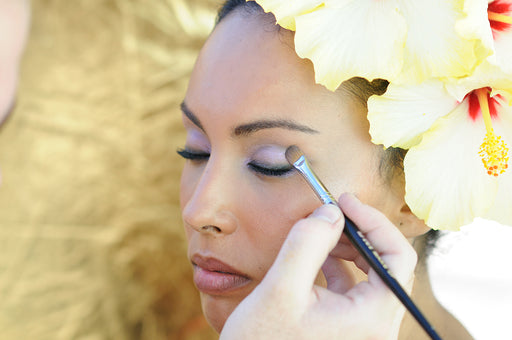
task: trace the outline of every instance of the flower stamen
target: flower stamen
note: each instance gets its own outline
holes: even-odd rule
[[[481,158],[488,175],[496,177],[505,172],[508,167],[508,147],[501,137],[496,135],[493,130],[488,98],[489,94],[489,90],[486,88],[480,88],[482,89],[475,90],[480,106],[486,129],[486,135],[483,142],[480,147],[479,154]]]
[[[488,11],[488,18],[490,21],[494,21],[508,24],[512,24],[512,17],[504,14]]]

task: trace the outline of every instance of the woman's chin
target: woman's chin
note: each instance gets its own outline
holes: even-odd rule
[[[206,319],[212,328],[218,333],[220,333],[227,319],[238,305],[243,299],[243,297],[235,298],[237,297],[224,297],[212,296],[207,294],[201,293],[201,301],[203,313]]]

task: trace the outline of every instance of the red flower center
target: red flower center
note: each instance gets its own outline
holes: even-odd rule
[[[488,4],[488,16],[490,24],[494,37],[497,33],[505,31],[512,27],[512,1],[508,0],[496,0]]]
[[[468,113],[472,120],[474,121],[482,116],[482,111],[480,103],[477,95],[477,91],[485,90],[486,94],[489,111],[491,118],[496,118],[498,115],[498,111],[497,109],[500,104],[497,101],[498,98],[502,99],[502,96],[498,94],[490,98],[491,91],[491,87],[475,90],[466,95],[469,105]]]

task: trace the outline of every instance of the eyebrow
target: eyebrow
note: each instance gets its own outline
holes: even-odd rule
[[[184,101],[183,101],[180,106],[181,110],[186,117],[193,123],[202,130],[204,131],[204,129],[201,123],[195,114],[192,113],[192,112],[187,106]]]
[[[291,120],[278,119],[276,120],[264,119],[248,123],[239,125],[233,129],[232,135],[237,137],[246,136],[263,129],[279,128],[298,131],[310,134],[315,134],[320,132],[308,126],[297,123]],[[184,115],[193,123],[202,130],[205,131],[201,123],[197,117],[187,106],[184,101],[181,104],[181,109]]]
[[[289,130],[293,130],[307,133],[312,134],[318,133],[318,131],[304,125],[296,123],[290,120],[259,120],[257,121],[237,126],[233,131],[233,136],[246,136],[257,131],[265,129],[277,128],[281,128]]]

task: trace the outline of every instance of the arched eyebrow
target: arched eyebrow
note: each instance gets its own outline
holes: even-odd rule
[[[311,128],[305,125],[299,124],[293,121],[289,120],[282,120],[279,119],[275,120],[260,120],[237,126],[233,131],[233,136],[246,136],[263,129],[279,128],[298,131],[310,134],[318,133],[318,131]]]
[[[265,119],[263,120],[259,120],[252,122],[239,125],[234,128],[232,132],[232,136],[238,137],[247,136],[258,131],[265,129],[280,128],[290,130],[298,131],[310,134],[315,134],[320,132],[308,126],[289,120],[278,119],[274,120],[270,119]],[[200,121],[197,117],[187,106],[184,101],[181,104],[181,109],[184,115],[195,125],[199,128],[204,131],[204,129]]]
[[[183,101],[180,106],[182,112],[190,121],[204,132],[204,129],[201,123],[197,117],[187,106],[184,101]]]

